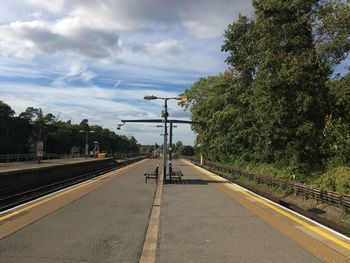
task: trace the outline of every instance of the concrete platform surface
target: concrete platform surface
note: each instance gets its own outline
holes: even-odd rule
[[[69,164],[88,162],[99,160],[96,158],[71,158],[67,159],[62,159],[42,160],[39,164],[37,161],[15,162],[4,163],[0,163],[0,173],[5,173],[11,171],[17,171],[24,170],[41,168],[46,167],[59,166]]]
[[[159,250],[157,262],[167,263],[174,262],[199,262],[203,263],[224,262],[250,263],[255,262],[278,263],[282,262],[309,263],[322,261],[312,255],[245,208],[233,200],[223,192],[201,178],[198,173],[185,164],[179,161],[174,161],[174,169],[180,168],[185,175],[182,184],[164,184],[160,226]]]
[[[79,199],[61,208],[41,219],[29,225],[15,233],[0,240],[0,262],[13,263],[29,263],[98,262],[138,262],[142,248],[149,217],[153,201],[155,187],[154,183],[145,184],[143,174],[146,166],[156,165],[159,161],[146,160],[141,166],[135,166],[119,177]]]
[[[0,263],[35,263],[100,262],[139,262],[141,252],[154,251],[147,262],[176,263],[196,262],[205,263],[228,262],[249,263],[275,263],[284,262],[301,263],[332,262],[336,263],[350,262],[350,241],[335,235],[321,227],[303,219],[263,200],[215,175],[182,160],[173,160],[173,169],[181,169],[184,175],[183,180],[174,184],[165,183],[157,194],[157,202],[153,203],[156,189],[155,181],[145,184],[143,173],[150,167],[162,164],[162,160],[143,160],[71,188],[15,210],[0,214]],[[152,207],[155,212],[155,206],[158,212],[150,218]],[[150,224],[155,228],[150,230]],[[161,199],[159,193],[163,193]]]

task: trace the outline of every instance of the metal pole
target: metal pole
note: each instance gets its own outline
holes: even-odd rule
[[[39,139],[38,139],[40,143],[41,139],[41,124],[40,122],[39,129]],[[40,156],[36,157],[39,159],[37,160],[39,164],[41,161],[41,157]]]
[[[173,173],[172,172],[172,144],[173,128],[173,124],[170,120],[170,128],[169,143],[169,174]]]
[[[164,162],[163,167],[164,165],[163,172],[163,178],[164,182],[166,180],[167,164],[167,119],[168,115],[167,108],[167,100],[165,97],[164,102],[165,100],[164,113],[164,135],[163,154]]]
[[[87,160],[88,156],[88,132],[86,132],[86,136],[85,151],[85,157]]]

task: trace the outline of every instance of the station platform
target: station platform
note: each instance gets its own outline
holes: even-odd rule
[[[42,199],[39,203],[35,202],[20,208],[0,215],[0,262],[15,263],[89,262],[137,262],[143,243],[153,199],[156,184],[152,183],[145,184],[143,176],[145,166],[154,165],[154,161],[141,161],[131,165],[109,173],[101,177],[93,179],[61,192]]]
[[[163,164],[161,160],[150,160],[146,159],[51,195],[34,202],[0,214],[0,262],[58,263],[65,262],[180,262],[260,262],[264,263],[279,262],[350,262],[350,239],[304,218],[247,191],[184,160],[173,160],[173,168],[183,171],[183,179],[172,183],[160,182],[160,187],[153,181],[145,184],[143,174],[148,168]],[[139,261],[144,253],[147,240],[156,241],[154,256],[145,257],[146,261]],[[158,228],[156,232],[148,231],[151,223]],[[159,209],[158,222],[154,216],[155,208]],[[149,238],[149,233],[158,233]],[[161,203],[155,202],[161,196]],[[161,188],[162,195],[158,194]]]
[[[36,161],[14,162],[4,163],[0,163],[0,173],[4,173],[8,172],[26,170],[34,169],[38,169],[46,167],[60,166],[68,164],[73,164],[86,162],[90,162],[95,160],[99,160],[96,158],[70,158],[68,159],[59,159],[43,160],[39,163]]]
[[[242,263],[255,262],[293,262],[297,263],[326,262],[350,262],[350,240],[342,235],[338,236],[317,224],[307,220],[244,189],[187,161],[175,161],[173,165],[174,169],[181,169],[185,175],[183,180],[170,184],[164,184],[160,222],[159,249],[157,255],[157,262],[238,262]]]

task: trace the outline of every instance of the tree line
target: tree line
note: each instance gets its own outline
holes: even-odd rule
[[[64,121],[60,120],[51,113],[44,113],[41,108],[28,107],[25,111],[17,115],[13,109],[4,102],[0,101],[0,154],[21,154],[34,153],[36,142],[40,140],[44,142],[44,151],[47,153],[64,154],[68,154],[73,151],[83,153],[86,139],[86,132],[89,132],[88,141],[91,150],[95,140],[100,144],[100,150],[110,153],[124,153],[139,152],[139,147],[135,138],[118,135],[114,132],[110,130],[97,125],[90,125],[87,119],[82,120],[79,124],[74,124],[69,121]]]
[[[200,79],[182,94],[188,97],[190,101],[182,104],[191,110],[193,120],[200,124],[192,126],[197,134],[196,141],[206,158],[216,161],[235,163],[257,163],[272,164],[277,167],[282,167],[289,171],[288,175],[303,175],[322,170],[342,166],[350,166],[350,73],[336,74],[335,69],[348,57],[350,48],[350,1],[335,0],[253,0],[255,14],[253,18],[242,16],[228,26],[224,34],[222,49],[228,55],[226,61],[230,68],[221,74]]]
[[[171,147],[172,147],[172,153],[174,154],[188,156],[194,156],[197,149],[197,147],[193,147],[190,145],[183,145],[183,142],[181,141],[177,141],[174,145],[174,142]],[[140,148],[140,152],[143,153],[150,154],[154,152],[155,150],[160,153],[161,152],[163,152],[163,143],[162,145],[158,145],[156,142],[154,145],[141,145]]]

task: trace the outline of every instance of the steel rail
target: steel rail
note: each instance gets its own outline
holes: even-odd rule
[[[14,189],[10,189],[6,191],[0,192],[0,212],[25,203],[49,194],[63,189],[82,182],[87,180],[92,179],[106,173],[119,169],[124,166],[128,165],[132,163],[140,160],[147,157],[138,157],[140,158],[135,158],[121,162],[112,164],[105,168],[101,169],[91,172],[85,173],[69,178],[64,175],[58,177],[51,181],[38,182],[30,183]]]

